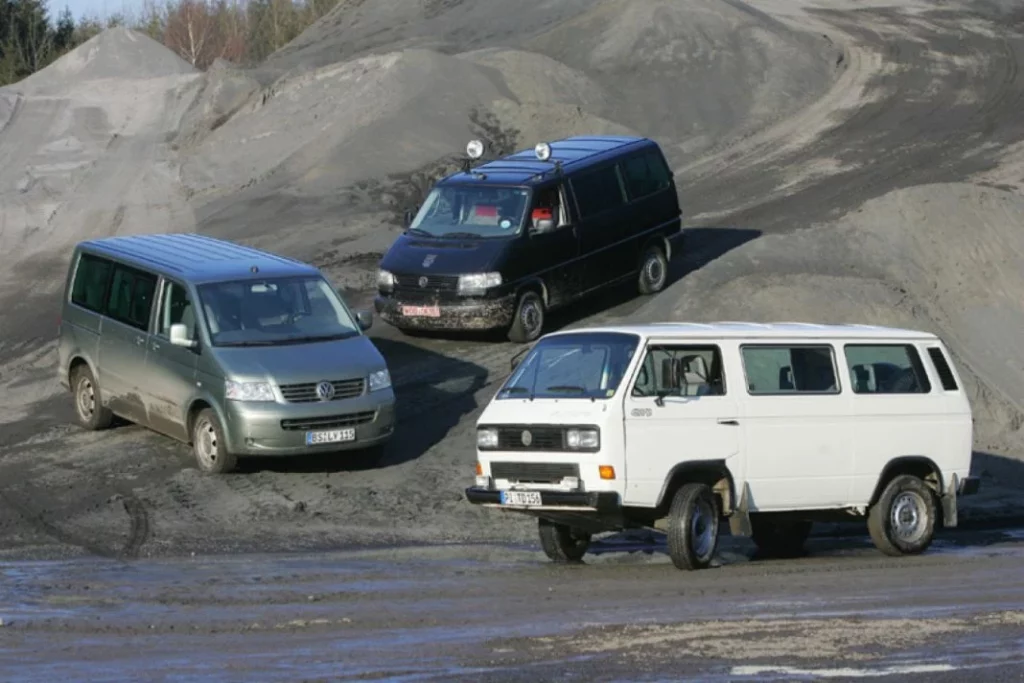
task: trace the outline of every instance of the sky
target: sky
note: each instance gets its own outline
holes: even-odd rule
[[[143,0],[48,0],[49,13],[52,20],[56,20],[57,16],[62,12],[65,6],[69,8],[76,21],[84,16],[97,17],[104,19],[115,13],[136,14],[140,12],[143,6]]]

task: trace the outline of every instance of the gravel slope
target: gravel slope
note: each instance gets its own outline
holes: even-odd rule
[[[970,381],[977,415],[979,464],[1002,484],[1020,482],[1020,327],[1021,188],[1024,184],[1024,92],[1017,68],[1024,49],[1019,12],[994,4],[818,3],[772,0],[750,6],[734,1],[539,3],[528,13],[497,2],[412,4],[348,2],[252,73],[222,68],[197,76],[164,59],[157,44],[103,33],[90,65],[141,63],[138,79],[124,71],[79,73],[110,79],[65,86],[58,68],[0,92],[0,155],[15,162],[0,166],[0,251],[8,278],[0,292],[0,543],[16,554],[93,553],[109,556],[464,540],[534,541],[533,526],[521,518],[473,509],[460,496],[472,477],[472,425],[517,348],[489,340],[405,338],[379,322],[372,333],[391,364],[400,400],[401,432],[381,469],[351,472],[339,458],[257,463],[238,476],[199,477],[183,447],[131,426],[89,435],[70,425],[70,402],[53,380],[54,286],[61,281],[69,242],[91,234],[193,229],[262,245],[317,262],[357,305],[366,305],[375,261],[397,232],[396,216],[476,133],[501,149],[570,132],[636,130],[656,136],[672,157],[695,250],[674,267],[675,284],[652,300],[613,293],[553,322],[561,326],[613,320],[748,318],[887,322],[935,329],[951,342]],[[43,168],[46,180],[23,192],[18,183]]]

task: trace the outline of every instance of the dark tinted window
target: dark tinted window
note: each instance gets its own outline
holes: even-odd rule
[[[585,218],[625,204],[625,197],[615,166],[610,166],[596,171],[588,171],[572,178],[571,183],[581,216]]]
[[[115,266],[106,308],[107,315],[114,319],[142,330],[147,330],[157,278],[153,275],[123,266]]]
[[[628,194],[630,199],[641,198],[670,187],[670,176],[667,168],[660,154],[654,151],[650,151],[641,155],[625,160],[622,165],[623,174]]]
[[[958,390],[958,386],[951,369],[941,349],[937,347],[929,347],[928,352],[930,357],[940,378],[944,391],[954,391]]]
[[[75,277],[72,288],[71,300],[74,304],[96,312],[102,312],[104,305],[108,282],[113,264],[109,261],[89,254],[82,254],[75,272]]]
[[[749,394],[757,394],[839,393],[833,354],[830,346],[759,346],[743,346],[742,353]]]
[[[635,398],[660,395],[681,396],[725,395],[720,349],[716,346],[692,346],[658,345],[649,347],[631,393]]]
[[[882,345],[846,345],[845,350],[851,382],[855,393],[862,394],[882,394],[929,393],[931,387],[917,351],[912,345],[884,344]]]

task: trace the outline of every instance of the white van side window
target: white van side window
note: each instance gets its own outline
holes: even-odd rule
[[[929,347],[927,351],[939,376],[944,391],[958,391],[958,386],[950,366],[942,350],[938,347]]]
[[[725,394],[721,352],[717,345],[675,345],[657,344],[649,346],[631,392],[634,397],[662,396],[720,396]]]
[[[748,391],[752,395],[823,394],[836,394],[840,392],[833,349],[830,345],[766,345],[744,345],[741,350]]]
[[[930,393],[931,386],[916,348],[909,344],[847,344],[844,349],[853,390],[858,394],[889,394]]]

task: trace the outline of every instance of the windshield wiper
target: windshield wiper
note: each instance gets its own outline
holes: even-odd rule
[[[262,346],[268,346],[280,343],[279,341],[265,340],[248,340],[250,341],[228,342],[224,342],[217,344],[218,346],[233,347]]]
[[[421,235],[431,237],[437,237],[432,233],[428,232],[419,228],[408,228],[407,231],[410,234]]]
[[[478,234],[469,232],[461,231],[454,232],[445,233],[440,236],[443,238],[467,238],[476,239],[483,238],[483,236]]]
[[[528,393],[529,389],[525,387],[516,386],[505,389],[506,393]]]
[[[345,339],[355,336],[351,333],[340,333],[331,335],[307,336],[282,339],[277,343],[284,344],[307,343],[322,341],[329,341]]]
[[[585,393],[587,388],[573,385],[554,385],[546,387],[546,391],[564,392],[568,392]]]

